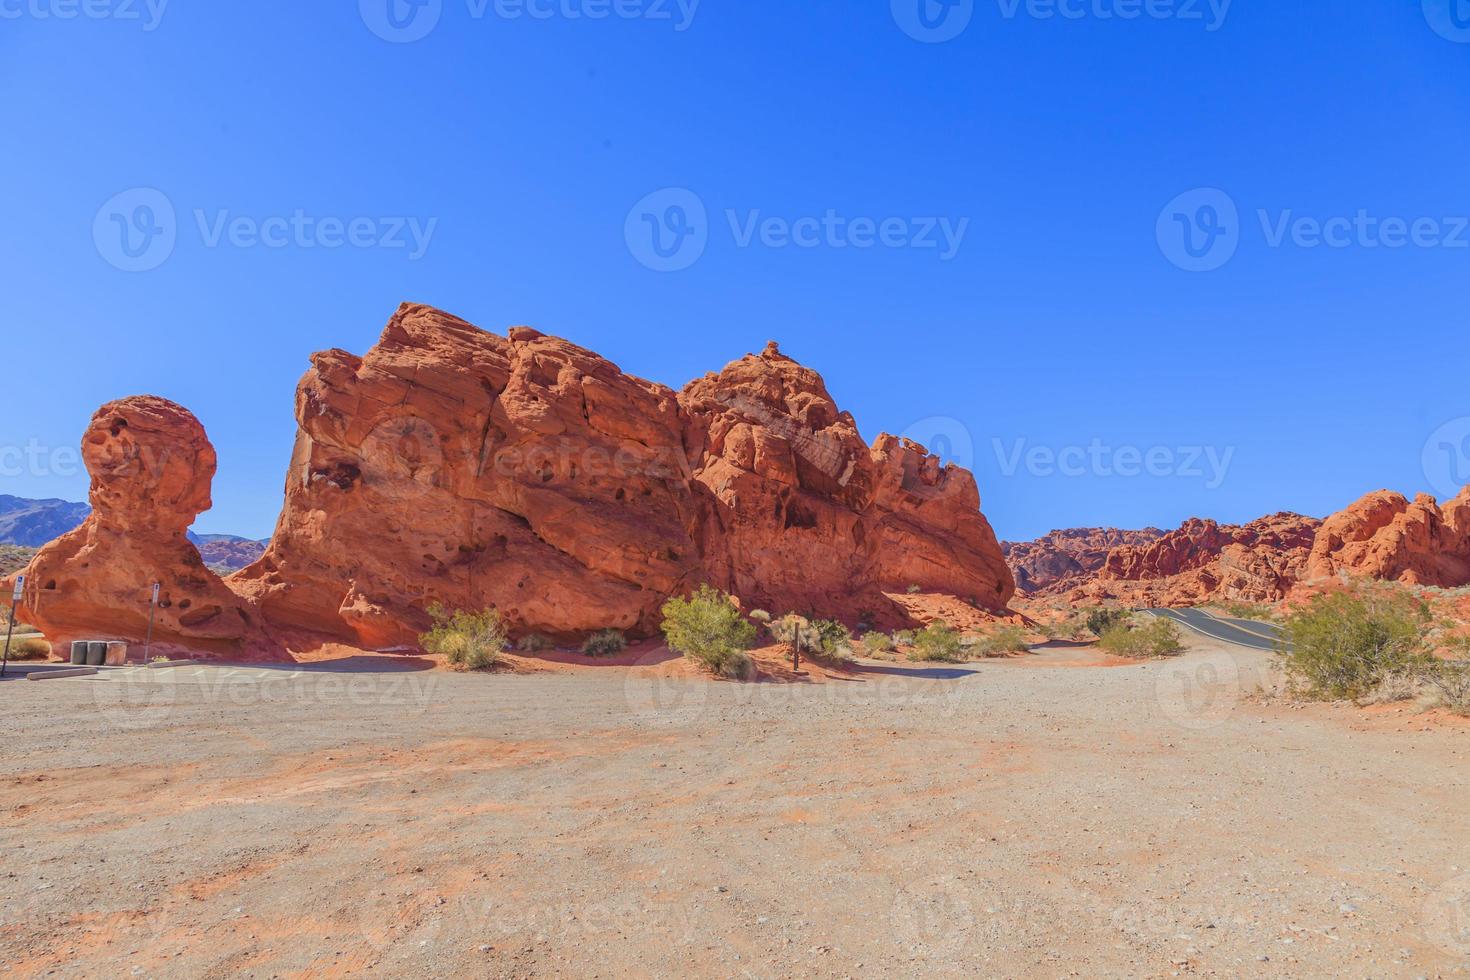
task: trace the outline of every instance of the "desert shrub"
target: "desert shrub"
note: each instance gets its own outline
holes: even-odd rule
[[[1087,629],[1100,639],[1115,626],[1128,620],[1130,615],[1126,610],[1100,608],[1091,611],[1087,616],[1085,624]]]
[[[1030,646],[1027,641],[1024,631],[1016,627],[1006,626],[999,629],[980,640],[971,650],[978,655],[988,657],[1001,657],[1013,654],[1030,653]]]
[[[588,657],[595,657],[614,656],[627,648],[627,640],[621,631],[614,629],[604,629],[588,637],[582,647],[582,654]]]
[[[742,617],[729,596],[705,584],[689,598],[676,597],[667,601],[662,608],[663,621],[662,628],[670,648],[719,675],[734,678],[748,677],[753,671],[753,663],[746,652],[756,639],[756,627]]]
[[[1445,708],[1459,715],[1470,716],[1470,660],[1434,661],[1423,670],[1423,678]]]
[[[1183,652],[1182,634],[1179,628],[1171,619],[1152,617],[1145,622],[1119,621],[1104,631],[1099,641],[1099,647],[1107,652],[1116,656],[1131,659],[1154,659],[1175,656]]]
[[[1430,620],[1422,603],[1406,593],[1384,588],[1366,588],[1356,591],[1315,596],[1306,607],[1288,616],[1283,626],[1285,642],[1277,653],[1284,669],[1299,693],[1319,699],[1348,699],[1366,696],[1390,674],[1414,670],[1428,661],[1424,635]]]
[[[531,633],[522,637],[516,644],[516,648],[519,652],[534,653],[549,649],[554,645],[545,637],[536,633]]]
[[[51,645],[44,640],[36,638],[26,638],[13,641],[10,646],[9,659],[19,661],[47,660],[51,654]],[[2,642],[4,636],[0,636]]]
[[[811,624],[819,636],[818,651],[824,655],[846,659],[851,657],[853,637],[851,633],[842,623],[831,620],[815,620]]]
[[[799,653],[813,654],[822,650],[823,636],[817,625],[806,618],[792,612],[773,621],[768,628],[773,639]]]
[[[1213,606],[1229,617],[1238,619],[1271,622],[1279,618],[1279,615],[1273,607],[1267,605],[1231,600],[1214,602]]]
[[[480,670],[494,665],[508,645],[508,634],[502,615],[492,607],[479,612],[462,610],[450,611],[436,603],[428,610],[433,623],[432,630],[420,636],[420,644],[426,652],[444,656],[449,665],[463,669]]]
[[[860,640],[866,653],[870,655],[875,655],[887,653],[893,650],[895,645],[893,640],[886,634],[878,632],[868,632],[863,635]]]
[[[922,588],[916,584],[912,584],[907,587],[907,593],[911,595],[915,595],[922,592]]]
[[[763,609],[753,609],[749,614],[749,618],[754,621],[764,624],[768,624],[772,621],[772,617],[771,613]]]
[[[915,636],[909,659],[919,661],[942,662],[960,662],[962,658],[960,636],[942,620],[936,620]]]

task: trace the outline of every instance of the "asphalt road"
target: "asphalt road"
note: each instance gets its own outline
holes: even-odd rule
[[[1155,615],[1172,619],[1186,628],[1205,636],[1250,649],[1270,652],[1275,650],[1281,632],[1279,628],[1269,623],[1217,617],[1199,609],[1154,609],[1148,611]]]

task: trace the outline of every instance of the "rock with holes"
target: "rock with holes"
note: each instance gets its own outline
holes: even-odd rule
[[[93,417],[82,439],[82,455],[91,478],[91,512],[83,524],[43,547],[29,565],[21,617],[40,628],[61,652],[75,639],[114,639],[130,641],[139,654],[147,634],[152,585],[160,585],[160,600],[154,616],[153,639],[156,652],[176,649],[223,654],[241,652],[253,634],[246,604],[208,569],[186,534],[197,515],[211,506],[210,493],[217,458],[200,422],[184,408],[155,396],[125,398],[103,406]]]
[[[362,358],[338,350],[317,354],[297,393],[299,431],[288,474],[284,510],[265,556],[230,581],[273,623],[343,636],[373,648],[410,644],[427,624],[429,607],[499,608],[515,627],[569,639],[606,627],[655,634],[664,600],[707,581],[739,595],[747,604],[850,618],[894,612],[882,593],[915,583],[1002,608],[1014,589],[970,475],[888,435],[865,446],[850,416],[838,411],[818,376],[770,348],[692,383],[681,393],[628,375],[597,354],[522,326],[498,337],[429,307],[406,305],[395,314],[376,346]]]

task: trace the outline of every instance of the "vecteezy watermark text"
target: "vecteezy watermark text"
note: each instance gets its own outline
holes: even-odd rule
[[[212,209],[194,208],[191,213],[193,225],[204,248],[335,249],[339,248],[401,250],[411,262],[424,257],[440,219],[409,216],[339,216],[314,214],[300,207],[285,214],[260,216],[240,214],[228,208]],[[114,196],[100,207],[93,222],[93,243],[106,262],[123,271],[142,272],[158,268],[174,253],[181,227],[172,199],[155,188],[134,188]]]
[[[1206,489],[1217,489],[1223,485],[1236,452],[1235,447],[1193,446],[1110,446],[1095,438],[1085,446],[1075,445],[1058,448],[1040,445],[1030,446],[1024,437],[1007,446],[1001,439],[993,439],[993,448],[1002,475],[1010,479],[1023,470],[1029,475],[1041,478],[1060,477],[1073,479],[1089,477],[1132,479],[1142,477],[1202,480]]]
[[[722,217],[736,248],[831,250],[910,249],[933,252],[940,261],[950,261],[959,254],[971,222],[967,217],[929,216],[851,216],[829,207],[819,215],[769,216],[759,208],[726,208]],[[645,267],[662,272],[680,271],[691,267],[704,255],[713,231],[708,209],[698,194],[684,188],[666,188],[644,197],[628,212],[624,227],[625,242],[631,254]]]
[[[158,29],[170,0],[0,0],[0,20],[8,20],[67,21],[79,19],[96,20],[113,20],[123,22],[138,22],[146,33]]]
[[[1203,25],[1206,31],[1213,33],[1224,27],[1233,0],[995,0],[1001,18],[1007,22],[1023,18],[1040,21],[1107,21],[1168,20]],[[921,42],[940,43],[955,39],[965,32],[973,21],[977,5],[975,0],[890,0],[892,16],[904,33]]]
[[[617,20],[670,24],[675,32],[685,32],[692,26],[701,0],[464,0],[463,6],[469,19],[477,22],[492,18],[505,21],[534,20],[596,21]],[[427,37],[439,24],[444,12],[445,0],[359,0],[359,13],[365,25],[378,37],[393,43],[411,43]]]
[[[1379,215],[1364,207],[1349,214],[1321,217],[1298,214],[1295,209],[1261,209],[1254,211],[1263,242],[1268,248],[1397,250],[1407,248],[1460,250],[1470,248],[1470,215],[1410,216]],[[1188,271],[1204,272],[1221,268],[1233,258],[1249,229],[1241,219],[1235,200],[1218,188],[1201,188],[1181,194],[1164,207],[1156,222],[1156,235],[1161,252],[1175,265]]]

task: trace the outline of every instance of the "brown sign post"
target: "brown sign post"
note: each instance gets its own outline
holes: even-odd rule
[[[22,596],[25,579],[25,575],[17,575],[12,596],[12,603],[9,614],[3,657],[0,661],[0,677],[3,677],[8,669],[8,656],[16,620],[16,608]]]

